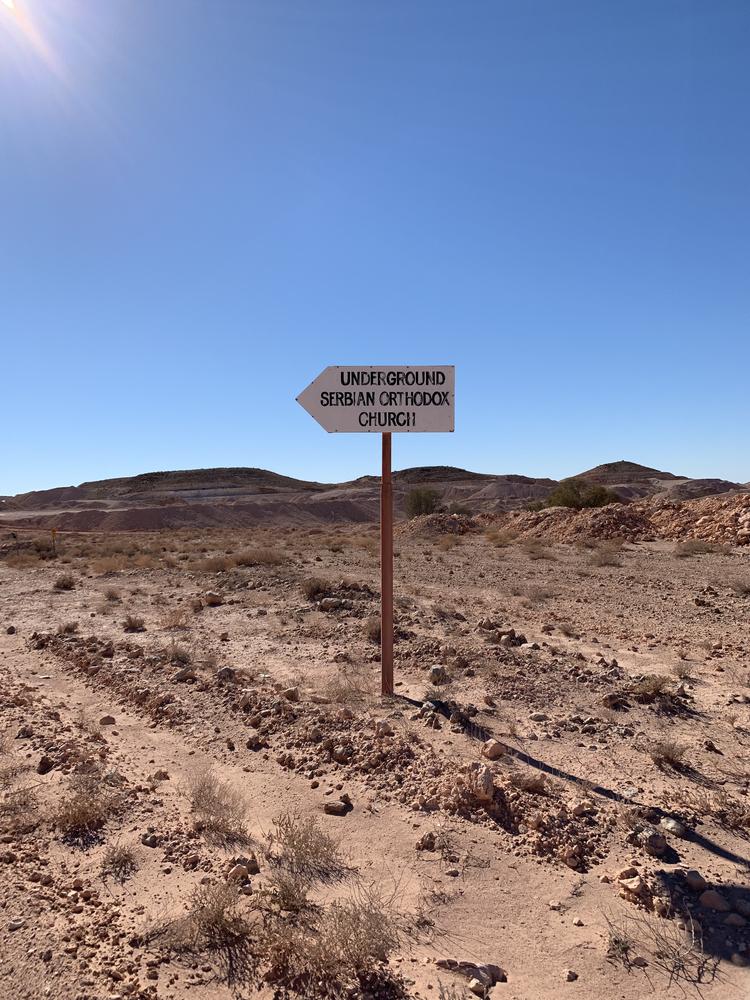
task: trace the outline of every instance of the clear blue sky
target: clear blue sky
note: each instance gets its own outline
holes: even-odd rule
[[[454,363],[457,367],[456,434],[395,437],[393,465],[454,464],[482,471],[564,476],[604,461],[626,458],[690,475],[750,480],[750,4],[745,0],[140,0],[16,0],[16,16],[0,4],[0,494],[161,469],[250,464],[324,482],[378,471],[378,439],[370,435],[327,436],[294,401],[297,393],[327,364]]]

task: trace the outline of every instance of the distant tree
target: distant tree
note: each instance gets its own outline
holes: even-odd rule
[[[435,512],[438,506],[440,499],[440,494],[435,490],[425,487],[416,487],[407,494],[405,504],[408,517],[413,518],[417,516],[431,514]]]
[[[565,507],[578,509],[602,507],[608,504],[621,502],[617,494],[598,484],[589,484],[574,478],[565,480],[556,487],[543,502],[530,506],[530,509],[539,509],[553,507]]]

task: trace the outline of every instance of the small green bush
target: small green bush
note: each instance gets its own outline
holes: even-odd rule
[[[528,510],[539,510],[552,507],[566,507],[575,509],[594,508],[600,507],[613,503],[620,503],[621,501],[617,494],[600,485],[594,484],[588,484],[578,479],[566,479],[558,485],[546,499],[529,505]]]
[[[409,518],[413,518],[422,515],[426,515],[434,513],[437,509],[440,499],[440,494],[435,490],[425,487],[418,487],[413,489],[407,494],[405,502],[406,511]]]

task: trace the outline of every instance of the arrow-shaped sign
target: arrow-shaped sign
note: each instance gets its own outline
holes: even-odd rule
[[[455,366],[329,366],[297,397],[297,401],[328,432],[388,433],[393,432],[452,432],[454,427]]]

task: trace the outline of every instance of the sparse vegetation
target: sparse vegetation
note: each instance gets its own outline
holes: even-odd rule
[[[110,877],[119,884],[123,884],[127,879],[137,868],[137,863],[135,853],[131,847],[118,843],[107,848],[102,859],[101,870],[103,878]]]
[[[250,840],[247,830],[248,805],[240,792],[219,778],[213,770],[209,769],[198,772],[192,778],[188,787],[191,808],[195,816],[195,828],[205,834],[208,838],[221,843],[244,843]]]
[[[666,736],[649,742],[648,749],[649,755],[656,765],[660,767],[668,766],[675,769],[678,769],[683,766],[686,750],[684,746],[673,739]]]
[[[408,492],[405,499],[405,507],[408,518],[413,518],[420,516],[432,514],[437,511],[440,500],[440,495],[436,490],[426,487],[416,487]]]
[[[572,478],[563,481],[550,493],[546,499],[529,505],[528,509],[533,510],[555,507],[565,507],[577,509],[594,508],[600,507],[613,503],[621,503],[620,499],[616,493],[596,484],[590,484],[578,479]]]
[[[123,622],[123,628],[125,632],[136,633],[145,631],[145,622],[143,618],[132,614],[127,614]]]
[[[121,806],[120,796],[102,781],[102,775],[96,772],[75,775],[69,779],[68,786],[65,792],[57,803],[51,817],[52,826],[59,832],[65,841],[82,845],[90,842],[112,816]]]
[[[54,589],[58,591],[69,591],[75,588],[76,584],[75,577],[70,573],[64,573],[57,577],[54,583]]]
[[[688,558],[711,553],[717,551],[717,544],[700,539],[689,539],[678,543],[674,547],[674,555],[678,558]]]
[[[330,582],[319,577],[312,577],[303,581],[302,586],[302,590],[305,597],[311,601],[317,601],[329,595],[332,589]]]

